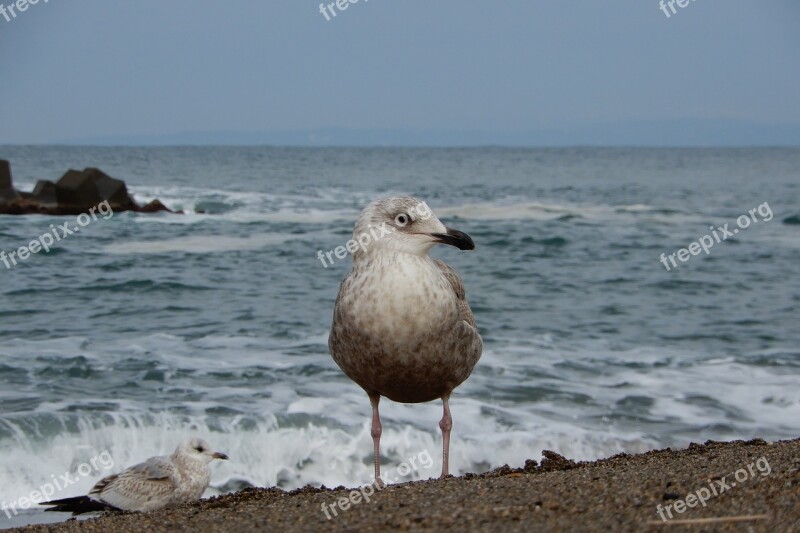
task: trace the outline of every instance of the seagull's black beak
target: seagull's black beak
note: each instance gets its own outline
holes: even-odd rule
[[[220,452],[216,452],[211,456],[215,459],[228,460],[229,458],[227,454]]]
[[[451,228],[446,228],[447,233],[436,233],[430,234],[435,238],[437,243],[439,243],[453,246],[461,250],[475,250],[475,245],[471,237],[465,233]]]

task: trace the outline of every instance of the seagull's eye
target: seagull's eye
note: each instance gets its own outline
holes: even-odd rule
[[[195,450],[202,453],[203,451],[204,453],[204,450],[202,446],[199,446],[195,447]]]
[[[398,214],[395,218],[395,222],[398,226],[403,227],[407,225],[410,221],[410,217],[406,214],[404,213],[400,213],[402,214]]]

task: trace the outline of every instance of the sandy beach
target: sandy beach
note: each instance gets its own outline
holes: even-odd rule
[[[313,531],[318,530],[371,531],[399,530],[510,531],[738,531],[779,532],[800,531],[800,439],[770,443],[758,439],[750,441],[710,442],[680,450],[665,449],[636,455],[622,454],[594,462],[574,462],[547,450],[540,461],[529,460],[519,468],[504,466],[489,473],[393,485],[371,495],[369,489],[305,488],[289,492],[278,489],[251,489],[149,514],[117,514],[53,525],[33,526],[16,530],[27,532],[113,531],[117,532],[196,531]]]

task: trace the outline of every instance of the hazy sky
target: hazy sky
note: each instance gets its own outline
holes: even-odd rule
[[[604,122],[676,119],[739,119],[763,123],[800,124],[800,0],[696,0],[667,19],[656,0],[361,0],[327,22],[317,0],[41,0],[8,22],[0,14],[0,143],[44,143],[58,140],[115,135],[218,131],[255,131],[333,128],[513,131],[584,126]]]

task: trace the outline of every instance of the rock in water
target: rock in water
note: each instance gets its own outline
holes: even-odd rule
[[[108,202],[114,211],[121,211],[135,209],[138,207],[128,193],[126,185],[124,181],[113,178],[109,176],[99,169],[95,168],[86,168],[84,173],[96,187],[102,199]]]
[[[55,184],[59,209],[64,212],[71,211],[85,212],[92,207],[107,201],[114,211],[136,210],[137,206],[128,193],[125,183],[109,176],[97,168],[87,168],[82,171],[70,170]]]
[[[9,162],[5,160],[0,160],[0,203],[18,199],[19,195],[13,187],[11,171]]]
[[[147,213],[153,213],[157,212],[164,211],[175,213],[175,212],[166,207],[159,199],[155,199],[147,204],[137,209],[138,212]],[[182,213],[182,211],[178,211],[177,213]]]
[[[157,199],[144,206],[139,206],[129,194],[124,181],[113,178],[99,169],[91,167],[81,171],[69,170],[56,183],[40,179],[31,193],[17,191],[13,186],[9,161],[0,160],[0,214],[15,214],[78,215],[89,211],[106,201],[113,212],[133,211],[147,213],[153,213],[162,211],[173,212]]]
[[[36,184],[29,198],[33,201],[37,202],[42,206],[49,209],[55,209],[58,207],[58,203],[55,183],[45,180],[39,180]]]

